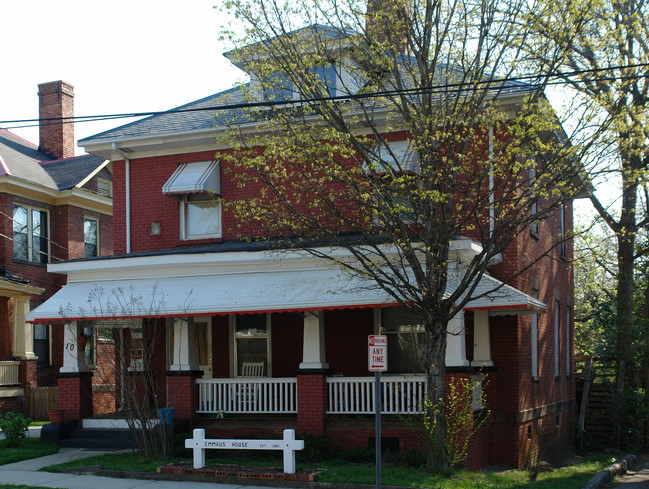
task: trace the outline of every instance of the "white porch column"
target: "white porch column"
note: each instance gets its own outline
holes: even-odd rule
[[[493,366],[493,362],[491,358],[490,339],[489,324],[488,311],[474,311],[474,358],[470,365],[480,367],[487,366]]]
[[[470,366],[466,356],[464,321],[464,316],[463,311],[459,311],[453,319],[448,324],[447,331],[447,338],[446,355],[445,359],[447,367]]]
[[[13,296],[14,310],[14,338],[15,336],[13,356],[22,359],[35,359],[33,338],[34,340],[34,335],[33,324],[25,322],[25,317],[29,310],[29,296]]]
[[[78,323],[75,320],[70,323],[63,325],[64,337],[63,364],[60,370],[60,373],[73,373],[90,371],[85,361],[85,351],[80,351],[78,347],[78,337],[80,336]]]
[[[200,370],[195,358],[194,339],[194,318],[190,316],[187,320],[180,318],[174,318],[173,335],[173,361],[169,368],[172,371],[193,371]]]
[[[325,360],[325,341],[324,318],[323,312],[314,311],[312,312],[306,312],[304,318],[303,358],[299,366],[300,369],[328,369],[329,365]]]

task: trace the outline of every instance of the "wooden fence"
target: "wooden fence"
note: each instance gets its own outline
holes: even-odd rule
[[[29,408],[29,415],[32,419],[41,420],[47,419],[47,410],[58,408],[58,387],[54,386],[55,387],[38,387],[30,389],[26,392]]]

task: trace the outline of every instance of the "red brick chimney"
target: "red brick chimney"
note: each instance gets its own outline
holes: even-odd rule
[[[74,93],[72,84],[62,81],[56,81],[47,83],[39,84],[39,150],[56,159],[74,157],[74,125],[71,118],[74,114]]]
[[[406,4],[402,5],[394,0],[367,0],[366,13],[366,36],[371,40],[380,43],[385,43],[389,38],[393,44],[391,51],[400,54],[408,54],[409,48],[408,49],[407,37],[403,23],[409,21],[408,8]]]

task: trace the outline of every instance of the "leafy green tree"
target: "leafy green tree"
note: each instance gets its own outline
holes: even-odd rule
[[[428,443],[428,469],[444,469],[448,463],[445,452],[445,357],[448,322],[471,300],[495,291],[476,291],[481,278],[523,230],[558,213],[558,208],[572,197],[573,163],[563,142],[554,135],[560,130],[540,87],[500,81],[514,75],[524,53],[514,45],[526,32],[519,27],[533,5],[523,1],[376,1],[234,0],[225,3],[225,11],[235,16],[234,28],[224,35],[237,43],[229,58],[250,75],[250,84],[245,86],[248,101],[259,104],[245,113],[218,114],[219,121],[235,121],[223,144],[236,151],[223,151],[218,156],[234,163],[238,185],[258,191],[258,196],[225,203],[243,218],[248,236],[253,223],[259,236],[286,236],[286,246],[294,246],[370,280],[420,317],[425,329],[425,361],[427,377],[428,416],[435,419]],[[454,247],[464,236],[482,244],[470,262],[459,261]],[[409,140],[407,148],[397,148],[393,140]],[[529,258],[528,266],[540,259],[546,250]],[[523,272],[527,264],[520,264],[511,277]]]
[[[648,98],[649,32],[649,7],[644,0],[546,0],[527,23],[535,35],[530,34],[529,52],[536,56],[542,70],[553,70],[557,65],[557,53],[562,52],[563,81],[574,91],[569,94],[572,103],[566,105],[563,115],[572,131],[571,140],[582,149],[583,177],[593,183],[589,197],[598,214],[614,234],[617,241],[616,329],[617,387],[619,392],[633,385],[633,370],[627,367],[631,354],[633,326],[635,240],[639,230],[649,222],[639,211],[639,194],[646,179],[649,154],[648,138],[649,124]],[[620,196],[620,200],[611,206],[610,195]],[[548,50],[537,50],[538,43],[550,46]],[[594,191],[599,183],[606,189],[601,192]]]

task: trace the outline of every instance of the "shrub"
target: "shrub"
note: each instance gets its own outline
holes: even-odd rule
[[[426,463],[426,455],[425,451],[419,450],[412,448],[408,448],[405,453],[399,454],[391,454],[389,458],[391,463],[397,466],[404,466],[416,468],[423,468]]]
[[[26,418],[21,414],[16,415],[14,412],[8,412],[4,417],[0,416],[0,429],[6,438],[8,447],[17,447],[26,436],[29,425],[31,422],[31,418]]]
[[[359,446],[353,446],[344,451],[342,455],[344,460],[350,463],[355,463],[362,464],[375,462],[376,458],[376,453],[374,448],[365,447]]]
[[[315,463],[321,461],[334,459],[339,457],[340,448],[336,445],[335,445],[330,437],[326,436],[317,437],[305,432],[296,435],[296,439],[304,440],[305,444],[305,449],[297,452],[296,458],[299,463]]]

